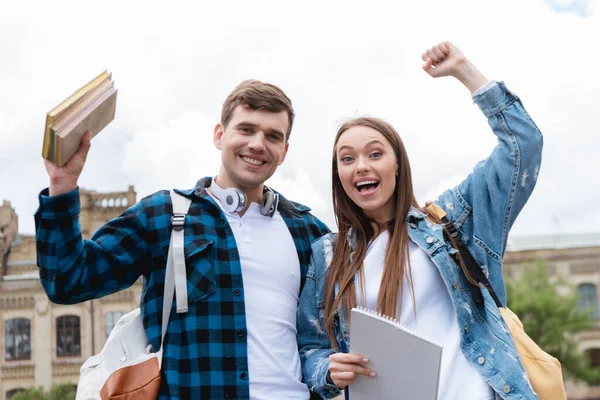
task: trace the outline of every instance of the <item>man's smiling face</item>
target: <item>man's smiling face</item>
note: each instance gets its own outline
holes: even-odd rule
[[[231,119],[225,127],[219,123],[216,127],[214,132],[215,146],[222,151],[222,164],[218,183],[222,188],[235,187],[243,190],[257,188],[273,175],[278,166],[284,161],[288,148],[286,135],[289,125],[288,116],[286,111],[275,113],[262,109],[254,110],[239,104],[234,111]]]

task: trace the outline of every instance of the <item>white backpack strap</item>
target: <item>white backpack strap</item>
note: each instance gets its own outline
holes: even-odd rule
[[[161,337],[161,342],[158,359],[160,365],[162,362],[162,357],[163,345],[165,337],[170,316],[171,306],[173,300],[175,287],[174,284],[174,276],[173,253],[172,248],[173,240],[171,236],[171,241],[169,247],[165,278],[163,297],[162,322]]]
[[[188,311],[187,278],[185,265],[184,244],[184,232],[185,218],[192,200],[175,193],[177,192],[171,191],[171,197],[173,205],[172,230],[171,237],[174,267],[175,294],[177,305],[177,313],[184,313]]]
[[[170,312],[173,299],[175,294],[177,302],[177,313],[188,312],[187,288],[186,284],[187,276],[185,267],[184,244],[184,231],[185,217],[191,203],[190,200],[178,194],[171,190],[171,197],[173,205],[172,229],[167,261],[163,299],[162,321],[160,357],[159,358],[162,362],[162,352],[164,340],[170,316]]]

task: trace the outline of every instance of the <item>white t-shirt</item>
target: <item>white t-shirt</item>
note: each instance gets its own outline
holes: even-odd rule
[[[301,273],[297,251],[291,234],[279,212],[275,213],[273,217],[263,216],[257,203],[251,203],[243,216],[223,210],[234,234],[241,262],[246,318],[250,398],[254,400],[280,399],[305,400],[309,398],[309,392],[307,386],[301,382],[301,369],[296,338],[296,320]]]
[[[494,392],[475,368],[467,361],[460,348],[460,334],[457,315],[446,287],[437,268],[424,251],[413,242],[409,240],[409,252],[416,307],[416,315],[407,280],[404,279],[402,302],[400,313],[396,317],[400,323],[426,338],[443,345],[442,359],[438,392],[438,399],[451,400],[457,399],[480,400],[493,400]],[[383,231],[369,246],[364,263],[365,293],[365,302],[363,302],[358,272],[355,277],[357,303],[369,309],[376,310],[377,297],[382,277],[384,260],[389,238],[388,231]]]

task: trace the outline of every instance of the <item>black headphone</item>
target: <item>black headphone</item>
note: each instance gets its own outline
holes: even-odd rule
[[[224,189],[220,188],[213,177],[210,187],[211,192],[219,199],[224,209],[228,212],[238,212],[244,209],[247,203],[247,196],[243,191],[237,188],[228,188]],[[265,185],[263,191],[263,200],[260,209],[260,213],[265,216],[273,217],[277,209],[279,200],[279,195]]]

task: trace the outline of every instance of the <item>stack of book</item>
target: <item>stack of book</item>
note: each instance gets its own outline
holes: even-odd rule
[[[115,116],[117,91],[112,80],[112,74],[105,71],[86,84],[54,108],[47,114],[45,127],[42,157],[60,166],[64,166],[79,148],[83,136],[89,129],[93,137],[97,134],[113,120]]]

